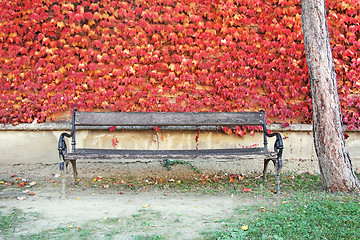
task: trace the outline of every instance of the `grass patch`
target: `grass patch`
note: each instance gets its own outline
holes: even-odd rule
[[[6,214],[4,214],[1,210],[0,213],[0,237],[1,235],[6,236],[11,235],[11,233],[15,231],[15,230],[25,219],[25,215],[22,211],[17,209],[13,209],[10,213]]]
[[[85,227],[81,228],[58,227],[57,228],[46,230],[39,233],[34,234],[22,235],[20,239],[24,240],[33,239],[31,240],[58,239],[97,239],[94,236],[99,229],[89,228]]]
[[[161,240],[166,239],[163,236],[159,235],[155,234],[157,235],[144,235],[146,236],[140,235],[134,236],[134,238],[132,239],[137,240]]]
[[[151,239],[156,240],[165,238],[156,233],[152,234],[150,233],[157,230],[153,228],[153,222],[160,218],[160,220],[162,219],[160,213],[150,210],[142,209],[137,212],[139,213],[134,214],[129,218],[106,218],[99,220],[92,220],[82,225],[81,227],[73,225],[46,230],[35,234],[22,235],[20,239],[30,239],[34,240],[41,239],[103,239],[128,239],[133,234],[134,234],[131,239]],[[143,236],[139,234],[143,232]],[[124,233],[126,237],[123,237]]]
[[[275,178],[274,174],[268,174],[267,182],[264,182],[261,175],[254,175],[246,176],[234,174],[230,174],[218,175],[219,174],[209,175],[200,174],[192,179],[168,178],[169,179],[152,177],[144,178],[131,178],[131,177],[124,179],[117,177],[97,177],[92,179],[92,181],[83,180],[83,185],[92,188],[99,188],[105,191],[133,191],[138,192],[155,190],[160,191],[189,192],[193,192],[212,195],[227,194],[241,194],[245,192],[250,192],[258,194],[272,194],[276,193]],[[284,193],[289,192],[306,190],[307,191],[313,191],[322,189],[320,176],[308,173],[306,174],[281,174],[281,188]]]
[[[360,198],[358,195],[342,194],[332,194],[319,191],[305,194],[301,192],[295,193],[288,197],[284,197],[276,204],[256,209],[252,208],[247,209],[248,212],[252,212],[256,218],[250,219],[246,217],[247,212],[243,210],[237,212],[237,216],[227,221],[225,229],[205,234],[207,239],[360,239]]]

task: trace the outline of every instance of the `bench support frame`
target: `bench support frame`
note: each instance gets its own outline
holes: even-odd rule
[[[82,124],[76,117],[78,113],[86,113],[84,112],[79,112],[74,109],[72,116],[72,126],[71,133],[62,133],[59,138],[58,148],[60,161],[60,170],[65,172],[70,162],[72,166],[75,183],[76,185],[79,180],[77,171],[76,160],[81,158],[88,159],[92,157],[96,158],[96,155],[82,154],[76,149],[75,126],[89,126],[89,123]],[[262,110],[258,113],[261,114],[262,118],[258,123],[247,125],[260,125],[263,127],[264,139],[264,148],[262,148],[266,151],[261,153],[265,156],[264,160],[263,179],[266,183],[266,179],[268,164],[271,160],[273,162],[276,172],[276,188],[277,194],[281,194],[280,183],[280,172],[282,167],[282,163],[283,145],[282,136],[278,133],[269,133],[266,127],[265,113]],[[268,137],[276,137],[274,145],[274,152],[272,157],[267,157],[268,147]],[[65,139],[66,138],[71,138],[71,153],[68,153],[67,145]],[[113,126],[112,122],[104,124],[106,126]],[[142,120],[141,126],[149,126],[153,124],[146,125]],[[197,126],[199,125],[188,123],[187,126]],[[115,153],[113,157],[120,156],[120,154]],[[189,158],[194,158],[194,155],[188,155]],[[122,126],[125,126],[123,120],[121,120]],[[149,156],[149,158],[156,155],[152,153],[153,155]],[[138,156],[138,154],[134,154],[134,157]],[[155,112],[150,116],[154,116]],[[135,150],[130,153],[137,152]],[[168,114],[166,113],[159,113],[162,114]],[[210,112],[205,114],[211,114]],[[90,121],[87,118],[86,121]],[[180,113],[174,113],[177,114],[182,114]],[[130,124],[131,121],[128,120]],[[173,125],[170,124],[166,126]],[[201,155],[198,156],[201,158]]]

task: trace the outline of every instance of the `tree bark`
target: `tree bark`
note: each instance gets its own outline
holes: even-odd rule
[[[344,133],[337,87],[335,68],[330,45],[329,35],[326,18],[325,0],[302,0],[302,25],[304,38],[304,42],[311,86],[313,113],[313,123],[314,141],[316,152],[323,181],[324,187],[332,192],[341,191],[353,191],[360,192],[360,183],[354,172],[348,152],[345,145]]]

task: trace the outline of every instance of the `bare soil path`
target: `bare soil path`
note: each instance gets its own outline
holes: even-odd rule
[[[0,212],[7,214],[14,209],[22,210],[26,217],[13,231],[10,239],[21,239],[21,236],[48,236],[63,239],[58,233],[54,235],[41,235],[41,233],[52,231],[59,228],[73,230],[73,236],[78,236],[76,231],[83,231],[83,239],[136,239],[140,236],[147,236],[150,240],[152,236],[161,236],[161,239],[203,239],[202,232],[212,231],[224,227],[223,220],[233,216],[237,208],[244,208],[264,203],[264,199],[251,194],[234,195],[226,192],[214,195],[197,192],[163,190],[135,191],[127,189],[113,188],[106,189],[102,187],[68,186],[65,195],[61,194],[61,184],[57,178],[53,176],[34,179],[26,179],[26,172],[21,172],[22,176],[12,176],[0,184]],[[22,187],[18,187],[20,182],[26,180],[27,184]],[[2,172],[3,178],[8,173]]]

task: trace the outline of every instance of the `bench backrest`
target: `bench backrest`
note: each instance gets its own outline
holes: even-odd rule
[[[77,126],[238,126],[243,125],[260,126],[264,125],[264,112],[84,112],[76,111],[74,124]]]
[[[73,115],[73,121],[71,135],[68,136],[72,138],[72,151],[75,152],[75,126],[155,126],[230,126],[263,126],[264,148],[267,149],[268,142],[267,141],[267,136],[273,136],[267,132],[265,119],[265,115],[263,111],[257,112],[83,112],[74,110]]]

